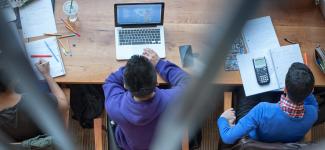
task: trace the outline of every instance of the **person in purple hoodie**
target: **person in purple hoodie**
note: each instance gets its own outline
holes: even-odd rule
[[[160,116],[165,110],[168,105],[175,99],[177,95],[181,93],[189,79],[189,75],[173,63],[160,59],[154,51],[150,49],[145,49],[142,56],[140,55],[134,55],[128,61],[125,67],[121,67],[115,72],[109,75],[109,76],[105,81],[103,88],[105,96],[105,108],[111,120],[116,123],[115,134],[115,139],[118,146],[123,149],[128,150],[148,150],[153,139],[154,135]],[[161,89],[157,87],[157,76],[156,72],[167,82],[172,86],[170,89]]]

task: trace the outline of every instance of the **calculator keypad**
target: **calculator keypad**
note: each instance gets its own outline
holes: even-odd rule
[[[257,73],[256,71],[258,79],[258,80],[260,84],[265,84],[269,82],[269,78],[268,74],[267,67],[262,67],[264,68],[258,68],[256,69]]]

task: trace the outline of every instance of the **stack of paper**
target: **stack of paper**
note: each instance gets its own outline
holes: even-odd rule
[[[20,17],[23,33],[24,38],[28,38],[33,37],[44,35],[44,33],[57,33],[57,32],[53,11],[52,4],[51,0],[36,0],[38,1],[33,1],[29,4],[19,9]]]
[[[236,55],[243,54],[256,51],[260,51],[260,50],[273,48],[280,47],[280,45],[273,26],[270,16],[265,16],[267,17],[263,17],[247,21],[247,22],[243,28],[242,32],[240,37],[235,40],[229,53],[226,58],[225,63],[225,70],[228,71],[235,71],[239,69],[238,64],[236,57]]]
[[[269,91],[281,89],[285,87],[285,77],[289,68],[293,62],[303,62],[299,45],[297,44],[285,46],[280,47],[270,16],[265,17],[249,20],[245,25],[242,32],[243,36],[247,49],[247,54],[237,55],[237,59],[242,80],[246,96],[252,95]],[[259,85],[257,81],[253,62],[253,58],[265,57],[267,65],[269,75],[270,79],[270,83],[266,85]]]

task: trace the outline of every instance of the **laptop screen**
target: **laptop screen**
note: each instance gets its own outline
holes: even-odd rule
[[[138,3],[132,4],[128,3],[130,4],[115,4],[115,22],[116,26],[133,26],[154,25],[161,25],[163,24],[163,20],[164,4],[162,3]]]

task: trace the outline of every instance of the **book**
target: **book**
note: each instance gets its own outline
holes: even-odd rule
[[[264,17],[248,20],[245,24],[240,35],[234,42],[227,56],[226,56],[224,69],[227,71],[236,71],[239,69],[238,64],[236,57],[236,55],[241,54],[249,53],[250,52],[259,51],[262,49],[269,49],[273,48],[280,47],[276,33],[270,16],[266,16]]]
[[[41,58],[50,62],[50,74],[52,77],[56,77],[61,76],[66,74],[65,70],[61,55],[59,49],[57,41],[55,37],[49,37],[51,38],[47,38],[27,43],[25,43],[26,49],[26,56],[29,60],[33,68],[39,79],[43,79],[43,77],[39,71],[37,69],[35,65],[38,61],[39,63],[40,58],[34,57],[30,57],[33,55],[50,55],[53,57],[47,57]],[[49,48],[46,46],[45,42],[48,44]],[[50,48],[52,52],[48,49]]]
[[[261,50],[259,51],[255,51],[245,54],[237,55],[238,64],[239,64],[240,73],[244,88],[246,96],[254,95],[256,94],[274,90],[282,90],[285,86],[285,78],[289,68],[293,62],[298,62],[303,63],[303,58],[300,49],[299,44],[290,45],[274,48]],[[267,64],[270,79],[270,83],[266,85],[259,85],[256,78],[253,62],[253,58],[265,57]]]

